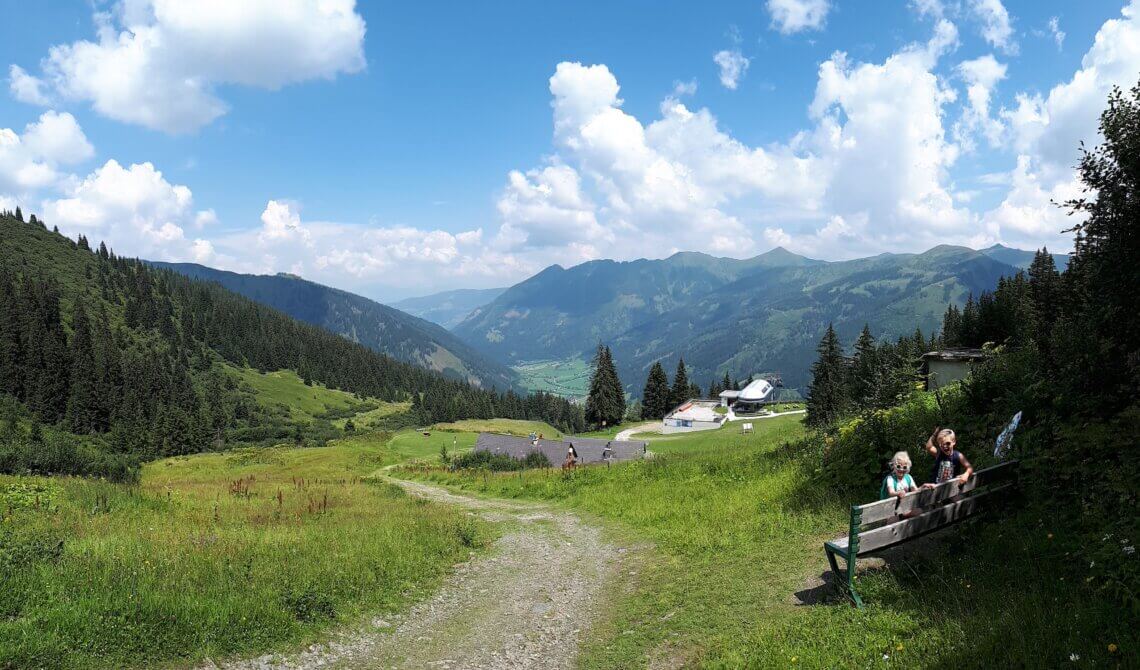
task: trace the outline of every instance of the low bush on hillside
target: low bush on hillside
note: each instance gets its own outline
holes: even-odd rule
[[[522,458],[517,458],[504,454],[495,454],[485,451],[473,451],[454,456],[449,463],[451,469],[488,469],[492,471],[516,471],[530,469],[551,467],[550,461],[542,452],[536,451],[531,452]]]

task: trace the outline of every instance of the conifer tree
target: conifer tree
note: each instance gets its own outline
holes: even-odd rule
[[[670,397],[670,389],[668,377],[660,361],[656,361],[650,369],[643,392],[642,404],[643,408],[643,418],[655,420],[662,419],[669,409],[668,404]]]
[[[817,349],[819,356],[812,368],[812,380],[809,385],[809,397],[807,401],[807,422],[814,426],[823,426],[830,425],[843,416],[849,405],[847,374],[847,363],[843,356],[841,346],[832,324],[829,325]]]
[[[80,433],[97,432],[103,425],[100,415],[99,376],[96,367],[95,352],[88,320],[82,300],[76,300],[72,322],[72,336],[70,342],[71,363],[69,396],[67,403],[66,422],[69,430]]]
[[[624,390],[617,374],[610,349],[606,346],[598,345],[593,364],[594,368],[590,383],[586,406],[586,420],[595,425],[615,425],[620,423],[625,414],[625,405]]]
[[[879,353],[868,325],[865,325],[856,343],[854,356],[852,362],[850,378],[851,382],[851,397],[857,408],[861,409],[878,406],[882,383],[882,367],[883,363],[879,358]]]
[[[1057,319],[1062,301],[1060,276],[1057,270],[1053,257],[1045,247],[1036,252],[1028,270],[1028,275],[1034,307],[1034,311],[1038,321],[1038,325],[1047,334]]]
[[[690,396],[691,390],[683,357],[679,359],[670,393],[668,406],[665,411],[667,412],[678,406],[687,400]]]

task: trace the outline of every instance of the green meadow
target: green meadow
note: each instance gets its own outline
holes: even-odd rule
[[[846,500],[814,484],[819,455],[805,449],[800,415],[757,421],[755,434],[726,430],[677,436],[650,436],[654,458],[607,468],[584,468],[567,475],[552,471],[497,474],[410,470],[407,474],[487,496],[552,500],[604,521],[611,531],[643,546],[618,599],[590,637],[582,664],[586,667],[621,668],[645,665],[723,667],[1053,667],[1070,663],[1070,655],[1108,667],[1125,667],[1136,658],[1137,631],[1106,602],[1088,592],[1070,570],[1074,559],[1055,547],[1047,521],[1016,516],[984,519],[943,531],[927,540],[902,546],[889,555],[889,568],[865,571],[858,579],[868,607],[858,611],[824,582],[823,540],[845,533],[848,505],[866,500]]]
[[[371,434],[344,439],[322,448],[259,448],[162,460],[146,465],[139,487],[81,479],[0,477],[0,594],[0,668],[60,667],[92,668],[193,663],[210,658],[288,648],[316,639],[333,623],[356,621],[362,614],[398,611],[431,590],[454,563],[465,559],[486,531],[468,516],[451,509],[410,499],[396,486],[364,478],[378,468],[402,457],[387,448],[389,434]]]

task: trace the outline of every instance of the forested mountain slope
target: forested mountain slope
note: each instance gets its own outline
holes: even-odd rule
[[[797,388],[806,383],[817,343],[829,323],[833,323],[843,342],[853,342],[864,324],[869,324],[875,337],[892,339],[921,330],[928,336],[937,330],[948,303],[963,304],[970,293],[978,294],[993,287],[1002,275],[1012,275],[1016,270],[968,248],[941,246],[920,254],[888,254],[850,261],[766,269],[712,291],[694,301],[636,326],[614,341],[614,353],[627,386],[641,384],[654,360],[684,358],[691,378],[703,384],[723,376],[742,377],[761,371],[781,371],[786,385]]]
[[[913,334],[917,325],[928,336],[937,329],[948,302],[962,306],[968,296],[992,288],[1000,276],[1014,274],[1017,268],[993,256],[1021,264],[1023,251],[998,246],[979,252],[967,248],[941,246],[920,254],[889,254],[843,262],[815,261],[778,249],[745,261],[684,252],[663,260],[593,261],[567,269],[554,266],[515,286],[458,325],[453,331],[473,346],[507,363],[574,358],[588,359],[599,341],[611,344],[625,387],[636,394],[654,360],[664,360],[670,370],[683,355],[692,379],[703,385],[725,375],[741,379],[755,373],[780,371],[789,387],[805,384],[816,345],[828,323],[833,321],[843,341],[851,342],[866,322],[878,338]]]
[[[510,369],[474,350],[441,326],[363,297],[285,274],[271,275],[247,275],[219,270],[196,264],[178,264],[154,262],[154,266],[173,270],[193,278],[216,282],[228,289],[281,311],[299,320],[318,326],[399,360],[415,364],[485,387],[509,388],[514,384],[516,375]]]
[[[237,441],[272,441],[293,436],[301,440],[307,425],[285,426],[269,421],[237,379],[233,369],[247,367],[263,371],[294,369],[305,379],[364,397],[412,402],[410,420],[425,423],[475,417],[537,418],[569,431],[582,429],[582,411],[559,398],[537,393],[526,398],[481,389],[379,353],[215,285],[114,255],[103,244],[94,252],[83,237],[76,242],[45,229],[40,221],[23,221],[7,212],[0,214],[0,420],[0,471],[87,474],[122,473],[123,458],[134,460],[223,448]]]
[[[507,363],[583,356],[588,358],[599,341],[608,342],[637,325],[675,308],[688,304],[708,292],[755,272],[774,267],[810,267],[818,262],[777,249],[748,260],[712,257],[701,253],[683,252],[662,260],[639,260],[627,262],[596,260],[566,269],[555,265],[510,288],[492,302],[457,325],[453,331],[471,345]]]

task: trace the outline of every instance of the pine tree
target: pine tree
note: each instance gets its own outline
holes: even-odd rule
[[[95,352],[88,320],[82,300],[76,300],[72,322],[72,336],[70,342],[71,363],[70,378],[70,390],[67,403],[66,424],[71,432],[84,433],[97,432],[105,423],[100,415],[99,382],[99,375],[96,367]]]
[[[817,349],[819,356],[812,368],[812,380],[809,385],[809,397],[807,401],[807,422],[814,426],[824,426],[832,424],[844,415],[849,405],[847,377],[847,365],[842,353],[841,345],[832,325],[830,323]]]
[[[1034,307],[1034,311],[1037,317],[1039,327],[1047,334],[1057,320],[1062,301],[1061,288],[1061,280],[1052,255],[1046,247],[1036,252],[1033,260],[1028,269],[1028,274]]]
[[[647,378],[643,392],[642,404],[643,408],[643,418],[654,420],[662,419],[669,410],[668,404],[670,397],[670,390],[668,377],[660,361],[656,361],[651,368]]]
[[[961,318],[961,312],[952,302],[948,307],[943,319],[942,334],[942,342],[945,347],[956,347],[961,346],[961,331],[962,327]]]
[[[850,378],[851,384],[851,399],[859,409],[877,407],[881,390],[882,372],[882,362],[879,358],[875,341],[871,334],[869,327],[866,323],[856,343],[854,357],[852,362]]]
[[[679,359],[677,368],[674,377],[669,398],[669,402],[666,411],[667,412],[680,405],[690,398],[691,390],[683,357]]]
[[[591,423],[602,426],[619,424],[625,414],[625,405],[624,390],[618,377],[611,353],[608,347],[599,344],[593,363],[594,368],[590,383],[586,406],[586,419]]]

